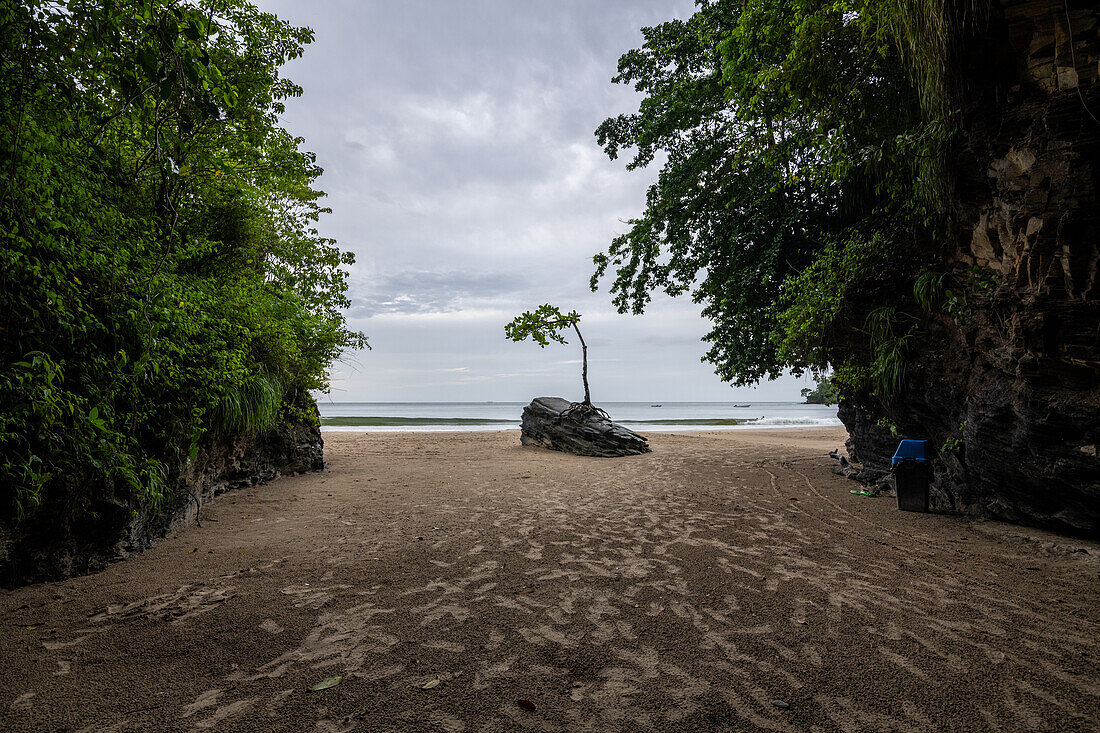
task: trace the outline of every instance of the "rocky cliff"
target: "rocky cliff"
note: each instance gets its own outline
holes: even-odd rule
[[[281,475],[323,470],[323,440],[315,420],[281,422],[265,434],[212,440],[201,446],[198,455],[171,479],[172,487],[166,506],[155,508],[107,491],[85,519],[69,521],[62,512],[41,512],[50,519],[13,528],[0,523],[0,584],[13,585],[77,575],[102,569],[108,563],[144,549],[171,530],[195,521],[203,503],[228,490],[265,483]]]
[[[924,321],[910,349],[907,392],[882,416],[881,411],[852,399],[839,412],[851,434],[850,449],[872,469],[885,468],[897,438],[888,425],[908,437],[928,438],[936,452],[932,507],[1046,526],[1078,534],[1100,535],[1100,252],[1100,12],[1094,3],[1064,4],[1061,0],[1003,0],[971,28],[958,61],[965,91],[959,141],[952,154],[949,235],[934,258],[952,293],[943,310]]]

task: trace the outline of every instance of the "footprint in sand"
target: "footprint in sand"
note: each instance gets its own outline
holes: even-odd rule
[[[184,718],[189,717],[198,711],[216,704],[218,699],[224,691],[223,689],[210,689],[199,695],[194,702],[185,707],[181,716]]]
[[[23,711],[31,710],[32,706],[31,699],[37,694],[33,692],[26,692],[13,701],[10,706],[12,710],[25,710]]]

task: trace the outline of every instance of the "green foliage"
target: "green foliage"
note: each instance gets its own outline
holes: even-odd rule
[[[956,131],[954,121],[958,113],[960,81],[951,70],[960,68],[955,59],[972,52],[964,42],[966,27],[988,23],[992,4],[978,0],[880,0],[871,4],[878,21],[899,51],[923,115],[923,122],[905,135],[916,141],[914,191],[931,210],[938,213],[944,209],[947,192],[946,161],[949,143]]]
[[[920,274],[914,282],[913,291],[915,300],[925,312],[933,311],[944,295],[944,274],[926,271]]]
[[[581,317],[575,310],[563,315],[558,307],[547,304],[543,304],[533,311],[526,311],[505,326],[505,334],[508,339],[517,342],[530,338],[542,347],[547,346],[551,340],[561,344],[567,343],[561,332],[564,329],[575,328]]]
[[[365,345],[363,335],[347,330],[342,317],[348,255],[317,233],[315,223],[325,211],[313,183],[322,170],[277,121],[285,99],[302,91],[278,74],[280,65],[300,55],[313,32],[292,26],[242,0],[207,5],[174,0],[101,2],[0,2],[0,225],[0,493],[12,517],[24,518],[47,508],[61,522],[88,512],[96,497],[113,497],[155,506],[164,497],[170,477],[190,458],[206,433],[260,430],[270,423],[284,395],[291,403],[326,385],[328,364],[345,348]]]
[[[257,434],[269,429],[273,426],[280,412],[284,397],[284,387],[281,381],[276,375],[262,372],[248,378],[240,385],[228,392],[212,412],[211,422],[214,429],[218,434],[229,436],[241,434]]]
[[[871,372],[873,383],[873,393],[883,399],[887,400],[901,393],[905,384],[907,366],[905,350],[910,334],[882,342],[878,346],[871,366]]]
[[[868,366],[862,364],[856,365],[849,362],[837,364],[831,377],[840,394],[849,395],[858,393],[866,388],[870,381],[870,371]]]
[[[840,397],[838,385],[829,377],[821,377],[816,379],[816,385],[813,389],[805,388],[801,390],[801,394],[807,404],[811,404],[832,405],[837,403]]]
[[[942,296],[944,310],[957,324],[969,315],[974,307],[974,299],[980,299],[991,300],[996,293],[999,283],[996,277],[991,276],[990,272],[983,267],[976,265],[971,265],[967,275],[965,283],[957,285],[956,290],[944,287]],[[937,282],[942,286],[945,279],[944,275],[939,275]],[[921,285],[921,278],[917,278],[917,282],[914,286],[914,293],[917,293],[916,288]],[[918,293],[917,299],[924,308],[924,301]],[[926,307],[925,310],[932,310],[932,307]]]
[[[529,337],[542,347],[546,347],[551,340],[563,344],[567,343],[561,331],[568,328],[573,328],[582,346],[582,380],[584,391],[584,400],[578,406],[583,414],[590,414],[592,408],[588,378],[587,347],[579,328],[580,314],[574,310],[564,315],[555,305],[543,304],[533,311],[524,312],[504,327],[506,337],[516,342],[522,341]]]
[[[988,270],[976,265],[972,265],[968,277],[968,290],[978,296],[988,299],[992,298],[998,285],[998,281],[990,275]]]
[[[964,302],[957,293],[950,289],[945,289],[944,294],[945,298],[944,307],[953,320],[958,321],[961,316],[964,309]]]
[[[723,379],[740,384],[826,366],[874,376],[880,394],[895,393],[904,377],[905,335],[874,340],[861,329],[868,313],[883,305],[900,304],[923,255],[913,242],[930,241],[937,197],[924,192],[929,165],[953,133],[941,106],[929,113],[904,62],[925,30],[899,27],[893,4],[870,0],[701,0],[694,16],[643,29],[644,45],[621,56],[615,81],[632,85],[645,96],[636,113],[609,118],[595,131],[610,159],[632,150],[628,169],[644,167],[664,156],[656,182],[649,188],[644,212],[594,260],[593,290],[611,272],[610,292],[620,312],[642,313],[657,288],[673,296],[689,292],[715,326],[705,338],[711,345],[706,357]]]
[[[899,426],[891,419],[884,417],[876,421],[876,425],[881,428],[889,430],[892,436],[898,436],[900,432]]]
[[[895,334],[898,325],[903,323],[894,306],[883,306],[871,312],[866,319],[866,324],[871,336],[871,349],[874,356],[870,366],[870,375],[874,394],[886,401],[900,394],[904,390],[907,366],[906,351],[912,332],[912,328],[900,335]]]
[[[828,353],[836,332],[852,317],[851,290],[866,272],[882,270],[891,250],[879,233],[874,233],[869,237],[858,231],[850,231],[841,241],[831,240],[826,242],[818,258],[801,272],[790,276],[783,285],[779,297],[774,340],[778,344],[777,357],[799,374],[808,368],[822,368],[829,362]]]
[[[963,434],[968,422],[964,420],[958,427],[956,434],[949,436],[940,447],[940,452],[946,454],[953,454],[958,452],[964,447],[964,439]]]

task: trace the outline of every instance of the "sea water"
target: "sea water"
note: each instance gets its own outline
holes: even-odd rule
[[[697,431],[828,426],[840,425],[836,406],[810,405],[792,402],[664,402],[603,402],[595,404],[606,411],[613,420],[637,431]],[[322,431],[478,431],[519,429],[524,402],[343,402],[319,401]]]

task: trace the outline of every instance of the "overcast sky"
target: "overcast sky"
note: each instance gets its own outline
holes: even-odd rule
[[[581,330],[588,344],[593,401],[795,400],[808,379],[785,378],[754,389],[730,389],[699,359],[708,346],[699,340],[709,327],[690,300],[656,297],[645,316],[616,315],[606,289],[594,294],[588,289],[593,257],[643,209],[645,191],[657,171],[626,172],[623,161],[608,161],[592,134],[604,117],[636,110],[639,97],[631,88],[610,83],[620,54],[641,44],[640,28],[693,12],[688,0],[429,1],[425,0],[259,0],[259,6],[316,32],[316,41],[283,72],[306,90],[301,98],[289,101],[283,124],[316,153],[325,173],[319,182],[334,213],[322,220],[321,231],[357,255],[350,276],[350,325],[367,333],[373,350],[348,354],[332,371],[332,401],[522,401],[548,394],[580,399],[579,344],[539,346],[505,341],[503,326],[520,312],[546,302],[582,312]]]

